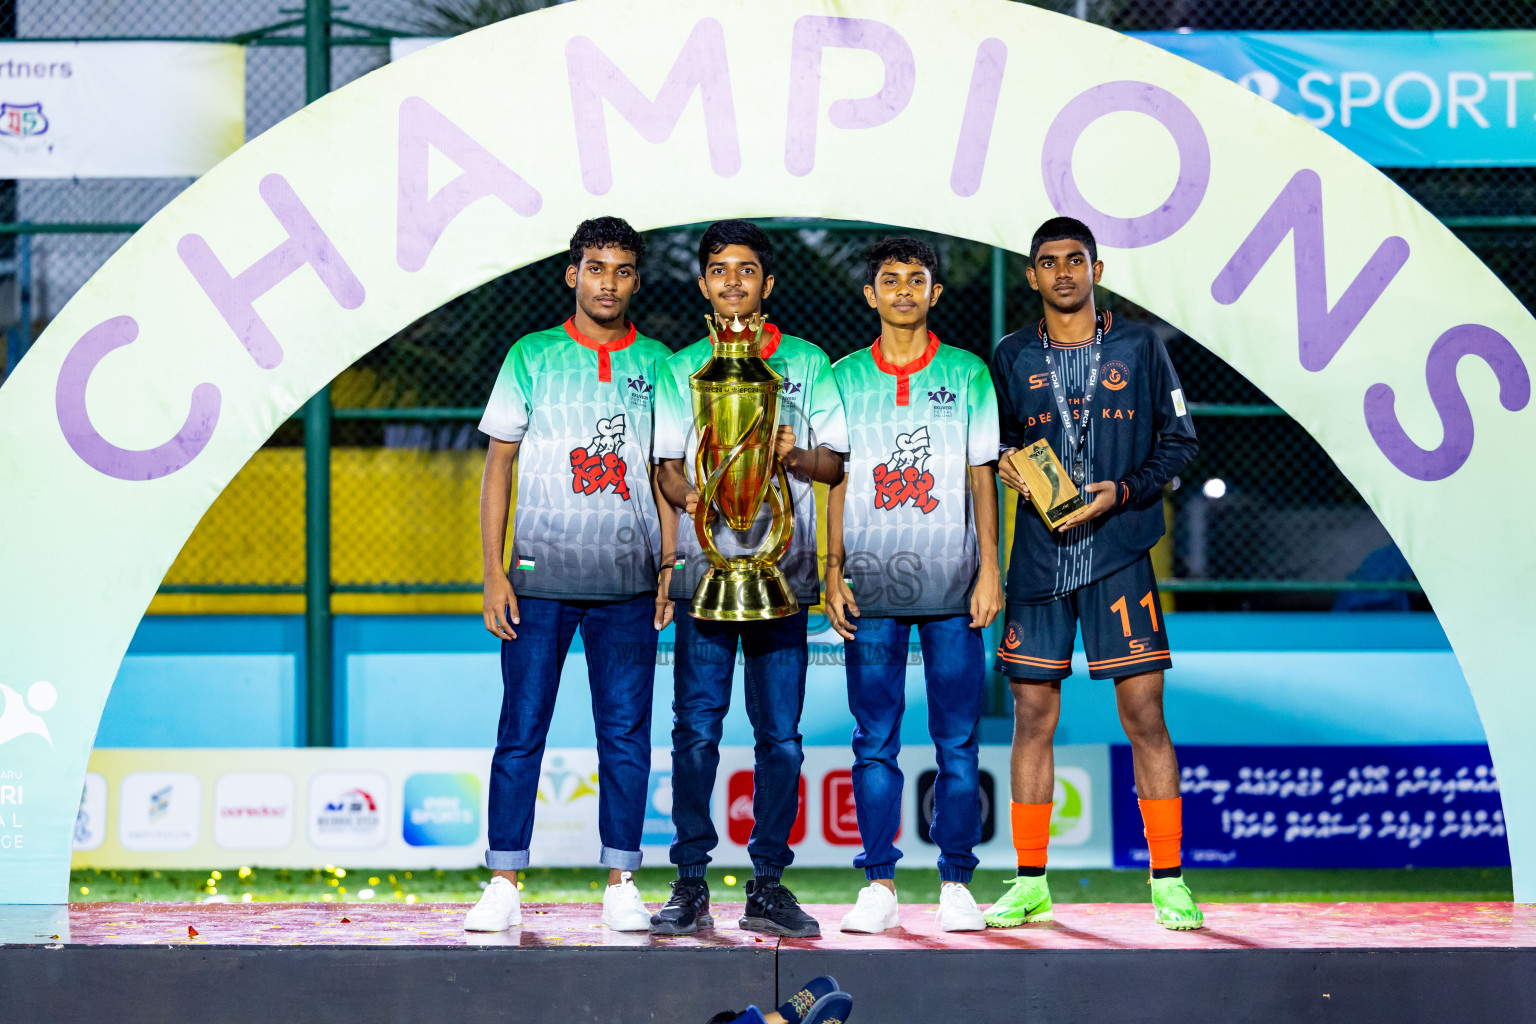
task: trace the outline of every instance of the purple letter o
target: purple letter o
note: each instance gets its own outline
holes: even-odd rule
[[[1174,234],[1187,223],[1202,202],[1210,178],[1210,150],[1203,128],[1193,111],[1173,93],[1146,82],[1116,81],[1092,87],[1066,104],[1047,132],[1042,161],[1042,173],[1048,198],[1059,213],[1083,220],[1094,231],[1097,242],[1117,248],[1135,248],[1153,244]],[[1133,218],[1112,217],[1094,208],[1079,191],[1072,173],[1072,159],[1076,143],[1089,125],[1107,114],[1124,111],[1142,113],[1154,118],[1167,129],[1175,141],[1180,159],[1179,178],[1168,198],[1155,211]]]

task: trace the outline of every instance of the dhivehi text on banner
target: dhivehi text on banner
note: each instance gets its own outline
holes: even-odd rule
[[[1376,166],[1397,167],[1536,165],[1536,31],[1470,31],[1462,32],[1302,32],[1262,33],[1177,32],[1137,33],[1133,35],[1232,80],[1315,125]]]
[[[1508,865],[1510,856],[1499,783],[1486,746],[1479,744],[1325,746],[1180,746],[1184,861],[1195,866],[1329,868],[1356,867],[1486,867]],[[1114,861],[1118,867],[1145,867],[1149,857],[1136,800],[1130,747],[1112,746]]]
[[[174,42],[20,42],[0,44],[0,178],[153,177],[197,177],[243,145],[245,133],[244,48],[236,45]]]

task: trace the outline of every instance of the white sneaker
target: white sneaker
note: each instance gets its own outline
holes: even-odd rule
[[[602,924],[617,931],[650,931],[651,912],[644,903],[630,873],[626,871],[621,874],[620,883],[606,887],[603,897]]]
[[[894,892],[878,882],[872,882],[859,892],[855,906],[841,921],[840,929],[845,932],[876,934],[899,924],[899,900]]]
[[[502,876],[494,876],[483,892],[476,905],[465,914],[463,930],[482,932],[499,932],[521,924],[520,898],[517,886]]]
[[[936,914],[941,930],[946,932],[967,931],[983,931],[986,927],[984,916],[967,886],[957,882],[944,882],[941,886],[940,900]]]

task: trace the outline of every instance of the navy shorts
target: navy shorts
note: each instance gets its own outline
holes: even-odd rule
[[[1091,679],[1111,679],[1171,668],[1170,652],[1154,573],[1148,556],[1108,576],[1044,604],[1007,603],[1004,637],[997,653],[997,670],[1010,678],[1054,681],[1069,676],[1075,637],[1080,620]]]

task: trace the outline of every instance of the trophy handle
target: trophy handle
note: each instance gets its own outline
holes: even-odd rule
[[[713,502],[721,481],[730,464],[744,449],[763,417],[763,409],[759,407],[739,440],[706,475],[704,461],[708,441],[714,433],[714,424],[706,424],[700,436],[695,465],[695,478],[700,481],[698,507],[694,519],[696,535],[712,566],[723,569],[728,563],[726,558],[718,550],[710,527],[715,517]],[[765,484],[765,489],[771,491],[771,486]],[[778,471],[782,478],[782,465]]]
[[[787,474],[783,464],[779,461],[776,472],[778,487],[769,487],[767,499],[772,507],[773,523],[769,536],[754,558],[766,564],[776,566],[787,551],[793,539],[794,528],[793,497],[789,487]]]

